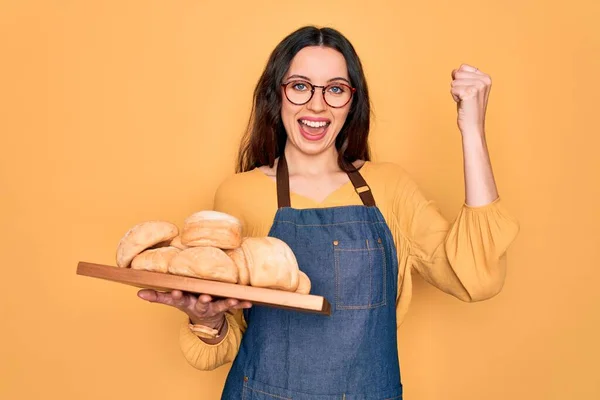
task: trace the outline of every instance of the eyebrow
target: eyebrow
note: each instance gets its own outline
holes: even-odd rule
[[[295,74],[290,76],[289,75],[288,79],[297,78],[303,79],[308,81],[311,82],[311,79],[307,77],[302,75]],[[332,78],[327,81],[328,83],[331,82],[335,81],[342,80],[346,82],[350,85],[350,81],[348,79],[341,77],[336,77]]]

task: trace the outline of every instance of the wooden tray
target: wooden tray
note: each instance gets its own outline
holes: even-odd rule
[[[249,301],[253,304],[326,315],[330,315],[330,303],[322,296],[301,294],[279,290],[254,287],[181,276],[164,273],[152,272],[86,262],[79,262],[77,268],[77,274],[97,278],[113,281],[141,288],[148,288],[163,291],[176,289],[187,292],[208,294],[212,296],[223,298],[233,298]]]

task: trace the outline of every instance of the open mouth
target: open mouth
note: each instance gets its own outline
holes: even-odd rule
[[[318,140],[322,138],[326,133],[328,128],[331,123],[331,120],[324,120],[318,121],[303,119],[298,120],[300,131],[304,137],[310,140]]]

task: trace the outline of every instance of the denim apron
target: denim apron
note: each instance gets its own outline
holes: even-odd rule
[[[327,316],[254,305],[243,312],[248,326],[227,378],[222,396],[226,400],[402,400],[402,389],[397,348],[396,303],[398,265],[395,247],[391,233],[375,202],[369,187],[356,169],[348,173],[349,177],[364,205],[297,210],[291,207],[287,164],[282,153],[277,169],[278,210],[268,235],[285,241],[294,252],[300,269],[311,279],[311,294],[325,297],[331,304],[331,315]]]

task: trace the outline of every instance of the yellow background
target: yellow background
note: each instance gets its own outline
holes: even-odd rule
[[[233,170],[238,142],[247,120],[252,90],[273,47],[287,34],[303,24],[331,25],[348,35],[362,58],[373,98],[376,117],[372,135],[374,159],[401,163],[451,219],[463,201],[462,160],[455,105],[449,92],[451,70],[465,61],[490,74],[494,82],[488,113],[488,139],[500,193],[521,224],[521,234],[509,253],[509,271],[503,293],[487,302],[466,305],[417,280],[413,305],[400,334],[401,369],[407,400],[599,399],[598,375],[600,324],[599,256],[600,238],[600,180],[598,102],[600,90],[600,11],[597,0],[560,2],[543,0],[463,1],[263,1],[213,2],[196,0],[158,1],[2,1],[0,5],[0,215],[1,227],[0,399],[218,399],[229,365],[207,373],[188,367],[178,348],[179,311],[137,300],[135,288],[75,275],[78,260],[113,264],[117,241],[133,224],[150,219],[167,219],[179,225],[193,211],[210,208],[216,186]]]

